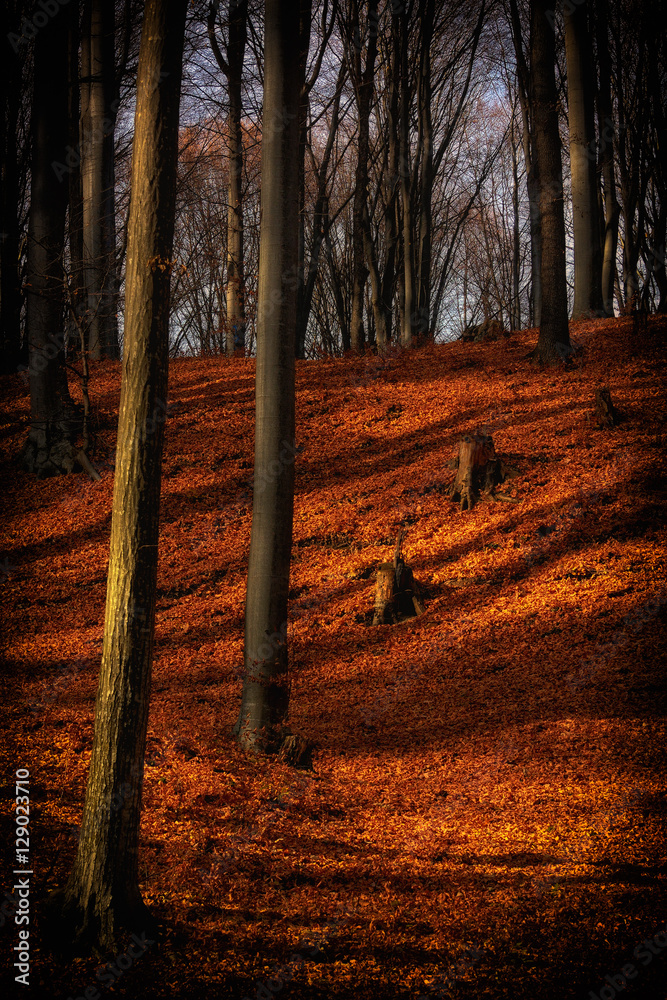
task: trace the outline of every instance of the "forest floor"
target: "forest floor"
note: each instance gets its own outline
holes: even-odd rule
[[[29,397],[18,377],[2,379],[0,569],[4,624],[2,833],[8,856],[0,892],[12,889],[15,770],[29,768],[32,817],[31,985],[20,996],[95,996],[363,1000],[404,997],[556,1000],[622,997],[655,1000],[667,998],[667,777],[665,766],[667,411],[667,322],[651,318],[645,331],[624,320],[572,324],[581,351],[569,367],[538,371],[527,358],[536,330],[485,346],[458,343],[377,357],[298,362],[296,489],[289,635],[292,729],[317,743],[313,772],[245,758],[230,736],[240,703],[244,603],[251,516],[255,362],[218,358],[176,360],[171,366],[162,498],[155,655],[140,851],[141,892],[162,923],[160,938],[133,961],[101,970],[99,957],[58,967],[40,946],[40,908],[44,893],[64,882],[73,861],[90,756],[103,623],[120,372],[111,361],[94,365],[91,385],[101,482],[78,476],[38,481],[19,470],[15,458],[29,421]],[[492,433],[497,453],[520,474],[467,513],[448,499],[459,437],[479,427]],[[397,625],[369,626],[376,564],[391,557],[398,529],[407,528],[404,553],[424,591],[425,614]],[[625,420],[609,430],[595,426],[594,390],[607,385]],[[18,932],[7,906],[0,927],[1,960],[8,967]]]

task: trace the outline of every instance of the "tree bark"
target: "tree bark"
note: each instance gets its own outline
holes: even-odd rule
[[[432,243],[432,198],[435,176],[433,154],[433,133],[431,113],[432,88],[430,47],[432,42],[435,16],[435,0],[419,0],[420,51],[418,94],[419,102],[419,134],[422,166],[419,196],[419,230],[418,259],[416,279],[416,315],[415,332],[422,338],[431,337],[431,273]]]
[[[534,138],[540,182],[540,214],[542,253],[541,264],[542,310],[538,343],[534,352],[534,357],[542,363],[551,364],[568,357],[571,352],[568,323],[561,147],[558,123],[558,103],[555,80],[555,35],[547,16],[548,0],[535,0],[531,8],[531,71]]]
[[[357,159],[353,207],[353,278],[350,339],[352,350],[359,352],[363,350],[366,342],[364,327],[364,303],[366,282],[370,273],[366,265],[366,251],[364,235],[365,217],[367,210],[370,113],[377,46],[377,0],[369,0],[367,21],[368,33],[365,62],[362,70],[361,59],[362,43],[358,0],[351,0],[350,19],[346,26],[349,32],[347,39],[346,54],[350,76],[354,85],[358,112],[358,128]]]
[[[2,57],[0,61],[0,89],[2,96],[0,127],[0,277],[0,370],[6,373],[15,372],[27,351],[21,349],[21,332],[20,323],[21,299],[19,265],[19,213],[20,199],[17,128],[22,94],[22,78],[20,48],[9,41],[10,30],[16,32],[20,18],[15,4],[2,3],[0,11],[0,38],[2,42]]]
[[[72,448],[72,402],[69,395],[64,364],[64,279],[63,260],[67,188],[51,165],[61,159],[63,138],[67,135],[68,117],[67,79],[68,67],[68,17],[66,9],[60,9],[36,35],[34,51],[34,83],[32,113],[32,146],[31,197],[28,242],[26,337],[29,347],[29,369],[31,404],[31,428],[21,453],[25,469],[44,476],[73,471],[74,463]]]
[[[88,0],[85,8],[84,25],[81,49],[81,137],[80,146],[83,218],[83,269],[87,300],[88,349],[92,358],[119,357],[115,294],[115,218],[113,185],[114,179],[114,136],[115,112],[112,107],[114,90],[114,7],[105,0]]]
[[[170,266],[174,225],[180,84],[187,0],[147,0],[139,56],[128,243],[125,340],[102,662],[96,707],[93,747],[78,850],[66,888],[50,900],[52,931],[61,947],[72,945],[116,951],[121,930],[147,931],[151,924],[139,890],[138,849],[145,743],[148,717],[153,646],[161,466],[167,387]]]
[[[253,509],[245,616],[244,680],[241,710],[236,729],[240,745],[259,752],[277,751],[284,734],[289,701],[288,680],[287,611],[292,537],[295,445],[294,430],[294,357],[297,299],[296,284],[284,281],[284,274],[296,274],[298,242],[299,101],[303,84],[303,65],[300,57],[299,6],[291,0],[265,0],[265,63],[262,141],[262,173],[256,381],[256,419]]]
[[[576,6],[565,4],[565,42],[567,66],[569,131],[574,237],[574,301],[572,319],[578,319],[598,315],[602,312],[601,273],[596,167],[596,144],[594,122],[594,97],[595,85],[591,71],[594,65],[588,23],[588,4],[586,0]]]
[[[596,35],[600,82],[598,92],[598,127],[600,147],[600,165],[604,191],[604,233],[603,237],[601,290],[603,307],[607,316],[614,316],[614,287],[616,272],[616,261],[620,215],[620,206],[617,199],[614,160],[614,130],[613,109],[611,91],[611,61],[609,53],[609,38],[607,16],[607,0],[596,0]]]
[[[541,228],[539,194],[539,177],[535,149],[534,124],[534,111],[532,103],[532,88],[529,68],[525,57],[523,45],[523,36],[517,0],[510,0],[510,20],[517,67],[518,87],[522,119],[522,137],[529,208],[531,254],[531,293],[530,297],[531,311],[530,322],[535,326],[540,326],[542,305],[541,260]]]
[[[402,323],[400,335],[401,347],[411,347],[414,325],[414,254],[412,237],[413,229],[413,206],[411,178],[412,174],[409,137],[409,122],[411,106],[411,97],[408,76],[408,12],[404,7],[394,8],[394,15],[398,20],[400,36],[399,132],[400,182],[400,197],[402,212],[402,244],[403,262],[402,283],[403,294]]]
[[[226,60],[223,56],[215,35],[215,23],[219,2],[212,3],[209,11],[208,24],[209,39],[218,65],[227,80],[229,108],[228,126],[229,170],[227,221],[227,281],[226,304],[226,351],[228,356],[243,355],[245,351],[245,332],[246,326],[244,280],[244,246],[243,175],[244,158],[242,120],[242,90],[243,68],[247,35],[247,0],[230,0],[229,25],[229,35]]]

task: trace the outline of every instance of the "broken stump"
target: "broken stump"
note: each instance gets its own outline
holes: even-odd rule
[[[597,424],[601,428],[615,426],[620,422],[621,414],[614,405],[611,398],[610,390],[607,388],[598,388],[595,392],[595,408]]]
[[[386,562],[379,565],[376,577],[376,582],[373,625],[388,623],[394,623],[395,619],[394,608],[395,569],[393,563]]]
[[[380,564],[377,571],[373,621],[373,625],[392,624],[397,621],[421,615],[425,610],[420,599],[420,592],[412,570],[404,561],[401,555],[401,548],[404,532],[398,534],[393,562],[385,562]]]
[[[480,492],[491,492],[496,484],[503,482],[502,464],[496,455],[492,436],[481,432],[470,435],[466,435],[460,440],[457,474],[450,493],[450,499],[455,502],[460,502],[460,510],[471,510],[479,499]]]

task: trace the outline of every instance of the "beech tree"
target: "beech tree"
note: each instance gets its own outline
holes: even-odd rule
[[[538,342],[534,352],[535,358],[544,363],[553,363],[570,353],[566,275],[565,240],[561,147],[558,124],[558,104],[555,77],[555,35],[552,18],[550,23],[547,17],[548,11],[554,15],[546,0],[534,0],[531,7],[530,64],[535,150],[538,163],[541,242],[541,266],[542,308]]]
[[[595,66],[588,20],[588,2],[565,5],[565,43],[567,71],[569,137],[574,237],[574,301],[572,318],[576,319],[600,314],[602,310],[601,261],[596,168],[596,144],[594,120]]]
[[[242,81],[244,57],[247,38],[247,0],[229,0],[229,15],[228,39],[225,58],[218,42],[215,28],[219,5],[219,0],[210,5],[207,25],[210,43],[217,63],[227,81],[229,105],[228,129],[229,159],[229,172],[227,218],[227,243],[226,350],[228,355],[244,354],[246,324],[244,274],[244,213],[242,184],[244,163],[242,119]]]
[[[115,75],[114,52],[114,5],[106,0],[86,0],[81,43],[81,115],[80,148],[82,191],[82,230],[83,272],[87,305],[86,322],[90,355],[94,358],[119,356],[115,293],[116,284],[114,186],[114,109]]]
[[[294,360],[297,303],[296,272],[298,256],[299,104],[303,84],[305,60],[301,60],[299,20],[307,12],[305,0],[298,5],[291,0],[265,0],[265,48],[262,150],[261,216],[256,379],[256,420],[253,509],[245,616],[244,676],[241,712],[235,729],[242,747],[270,753],[278,748],[284,735],[289,703],[288,676],[287,618],[293,515],[295,439]]]
[[[141,897],[138,881],[138,842],[153,646],[161,467],[164,427],[162,418],[167,392],[169,291],[174,220],[181,70],[187,0],[148,0],[145,9],[139,59],[132,167],[132,191],[129,222],[124,352],[102,661],[96,707],[93,747],[78,849],[67,886],[49,900],[53,934],[60,945],[95,946],[104,951],[115,949],[121,929],[146,930],[149,918]]]
[[[60,158],[63,139],[68,129],[68,8],[61,8],[36,34],[34,45],[34,74],[31,124],[32,140],[31,186],[27,262],[26,338],[29,349],[29,377],[31,404],[31,425],[21,453],[24,468],[41,476],[71,471],[74,465],[72,446],[72,407],[64,365],[64,278],[63,261],[68,190],[52,168],[52,163]]]

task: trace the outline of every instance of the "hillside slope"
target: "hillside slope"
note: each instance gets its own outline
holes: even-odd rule
[[[665,1000],[667,935],[647,962],[633,950],[665,929],[665,665],[667,442],[667,323],[653,318],[640,334],[628,319],[572,324],[572,335],[583,349],[569,369],[537,371],[526,358],[535,330],[495,344],[454,344],[374,358],[297,363],[296,499],[290,622],[292,728],[318,743],[313,774],[244,759],[229,736],[240,702],[245,583],[251,518],[254,362],[219,358],[178,360],[171,367],[163,489],[156,646],[145,789],[141,865],[144,895],[164,921],[164,939],[115,982],[115,993],[134,996],[264,997],[280,977],[288,997],[575,998],[597,993],[630,962],[636,970],[623,996]],[[37,892],[60,885],[72,861],[89,759],[103,622],[119,368],[108,361],[94,366],[92,384],[101,482],[75,477],[37,482],[18,470],[14,460],[29,418],[28,398],[18,378],[0,380],[5,400],[0,450],[5,508],[0,529],[0,571],[5,633],[3,768],[9,779],[20,766],[31,770]],[[506,496],[463,513],[447,498],[459,436],[482,426],[493,435],[497,453],[519,472],[499,490]],[[425,593],[426,614],[397,626],[369,627],[374,569],[388,557],[399,528],[406,528],[405,555]],[[36,950],[31,995],[77,996],[95,981],[95,959],[61,970]],[[600,431],[594,422],[594,390],[604,384],[626,419],[617,427]],[[2,801],[4,844],[13,844],[12,797]],[[4,958],[15,934],[0,927]]]

